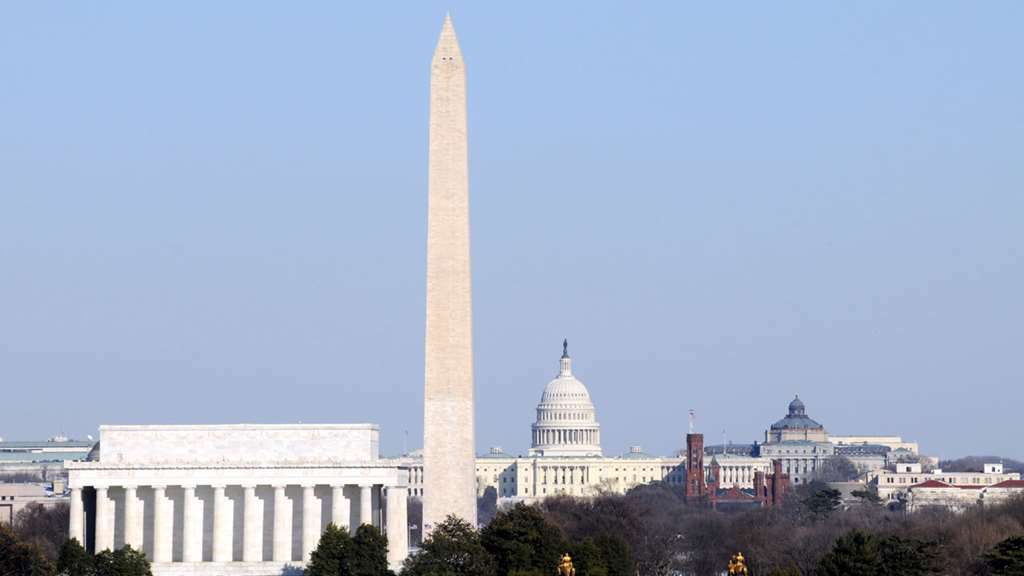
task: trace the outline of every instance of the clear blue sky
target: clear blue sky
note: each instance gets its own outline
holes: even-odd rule
[[[1024,2],[923,2],[687,3],[463,3],[209,2],[0,3],[0,436],[11,439],[93,434],[100,423],[378,422],[388,454],[421,445],[429,60],[446,10],[451,9],[469,69],[478,446],[524,453],[541,388],[555,375],[563,336],[596,403],[607,454],[636,444],[665,455],[681,445],[690,407],[710,440],[758,440],[797,392],[832,433],[900,434],[943,458],[977,452],[1024,457],[1020,429],[1024,392],[1024,74]]]

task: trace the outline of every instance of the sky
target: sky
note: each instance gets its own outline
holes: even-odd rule
[[[445,12],[451,11],[468,69],[477,447],[525,454],[542,387],[556,375],[563,337],[596,405],[606,455],[636,446],[666,456],[682,446],[690,408],[708,442],[760,440],[796,393],[831,434],[899,434],[940,458],[983,453],[1024,459],[1019,427],[1024,395],[1024,76],[1020,72],[1024,2],[554,3],[225,2],[0,3],[0,435],[8,440],[95,435],[100,424],[378,422],[385,454],[397,454],[422,444],[429,64]]]

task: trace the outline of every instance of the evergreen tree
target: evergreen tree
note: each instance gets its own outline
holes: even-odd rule
[[[0,524],[0,575],[31,576],[53,576],[55,572],[54,566],[45,556],[38,546],[21,540],[9,526]]]
[[[143,552],[127,545],[115,551],[105,550],[94,557],[95,571],[95,576],[152,576],[149,560],[145,556]]]
[[[837,490],[828,487],[822,483],[822,486],[812,490],[809,496],[802,501],[806,507],[814,516],[827,517],[841,505],[841,493]]]
[[[924,576],[937,573],[935,546],[933,544],[910,539],[906,539],[895,536],[889,536],[878,540],[878,548],[882,563],[880,576]]]
[[[818,565],[817,572],[818,576],[877,576],[882,573],[883,568],[881,556],[877,540],[871,534],[858,530],[854,530],[840,537],[833,545],[832,549],[822,557]]]
[[[570,552],[576,572],[577,576],[608,576],[608,568],[603,554],[591,538],[586,538],[578,544],[572,547]]]
[[[378,528],[363,523],[357,530],[352,540],[353,545],[350,563],[352,576],[386,576],[390,573],[388,567],[387,559],[388,543],[386,535],[382,534]]]
[[[562,554],[567,549],[559,528],[546,520],[539,508],[519,503],[509,510],[499,512],[491,523],[481,531],[481,543],[495,560],[498,576],[510,576],[517,571],[521,574],[533,571],[546,575],[551,573],[559,563]]]
[[[329,523],[322,535],[315,550],[311,552],[310,559],[305,571],[306,576],[351,576],[352,572],[349,563],[353,545],[352,540],[346,528],[339,528],[333,523]]]
[[[595,540],[595,544],[602,554],[607,571],[608,576],[634,576],[636,572],[634,559],[629,545],[618,535],[605,533],[598,536]]]
[[[405,560],[401,576],[492,576],[496,573],[493,560],[481,544],[479,535],[470,524],[454,516],[449,516],[446,520],[438,525],[422,543],[420,553]]]
[[[1024,537],[1018,536],[1004,539],[985,555],[985,561],[993,576],[1024,576]]]
[[[57,563],[57,571],[64,576],[93,576],[95,569],[92,555],[87,552],[77,539],[73,539],[66,540],[60,550]]]

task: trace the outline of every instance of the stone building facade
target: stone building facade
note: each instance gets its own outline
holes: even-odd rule
[[[937,489],[944,485],[955,489],[959,488],[976,490],[1008,481],[1020,481],[1020,473],[1005,471],[1001,463],[985,463],[982,471],[970,472],[952,472],[936,469],[926,473],[920,463],[900,463],[889,469],[878,470],[866,476],[867,481],[876,487],[879,497],[886,502],[894,502],[904,499],[912,487],[926,484]],[[960,494],[962,498],[972,499]],[[953,493],[951,491],[937,493]]]
[[[278,575],[290,567],[301,567],[319,540],[322,530],[331,522],[353,530],[361,524],[372,524],[386,533],[389,541],[389,564],[397,569],[408,553],[407,493],[408,473],[397,462],[379,458],[379,428],[369,424],[335,425],[291,425],[131,426],[101,426],[99,460],[68,463],[70,498],[70,536],[82,542],[90,552],[120,548],[127,543],[144,551],[153,563],[153,575],[217,574]]]
[[[828,434],[822,425],[807,416],[804,403],[797,396],[789,405],[787,415],[773,424],[765,433],[765,443],[759,446],[759,455],[768,459],[781,461],[784,472],[794,484],[806,483],[814,478],[825,461],[833,457],[835,453],[835,447],[829,440]]]

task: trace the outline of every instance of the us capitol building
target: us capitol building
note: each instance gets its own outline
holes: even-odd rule
[[[494,488],[500,501],[532,501],[555,495],[591,496],[604,492],[623,493],[637,485],[660,481],[682,486],[685,482],[684,457],[659,457],[646,454],[637,445],[621,456],[611,457],[603,455],[597,414],[588,389],[573,373],[567,342],[563,342],[558,375],[545,386],[536,410],[536,420],[531,427],[531,446],[526,456],[513,456],[505,453],[499,448],[492,448],[488,454],[476,457],[477,493],[482,496],[488,488]],[[403,459],[410,472],[409,496],[423,496],[423,470],[421,454],[413,453]]]
[[[624,493],[641,484],[662,482],[682,488],[686,483],[686,453],[682,450],[674,456],[655,456],[644,453],[638,445],[617,456],[605,456],[601,446],[600,424],[588,389],[573,373],[567,342],[563,342],[558,375],[544,387],[531,430],[531,446],[525,456],[513,456],[496,447],[475,460],[477,495],[482,496],[488,488],[494,488],[500,502],[533,501],[556,495],[591,496],[603,493]],[[917,455],[917,443],[903,441],[899,436],[830,436],[822,425],[808,416],[804,402],[797,396],[788,406],[787,414],[766,429],[764,443],[711,446],[704,449],[703,472],[706,480],[711,480],[712,468],[718,468],[720,485],[752,490],[756,473],[771,474],[773,460],[780,460],[783,472],[796,484],[807,482],[817,475],[825,461],[836,456],[846,457],[863,472],[877,470],[901,457]],[[409,471],[409,496],[423,496],[423,457],[418,451],[397,460]]]

